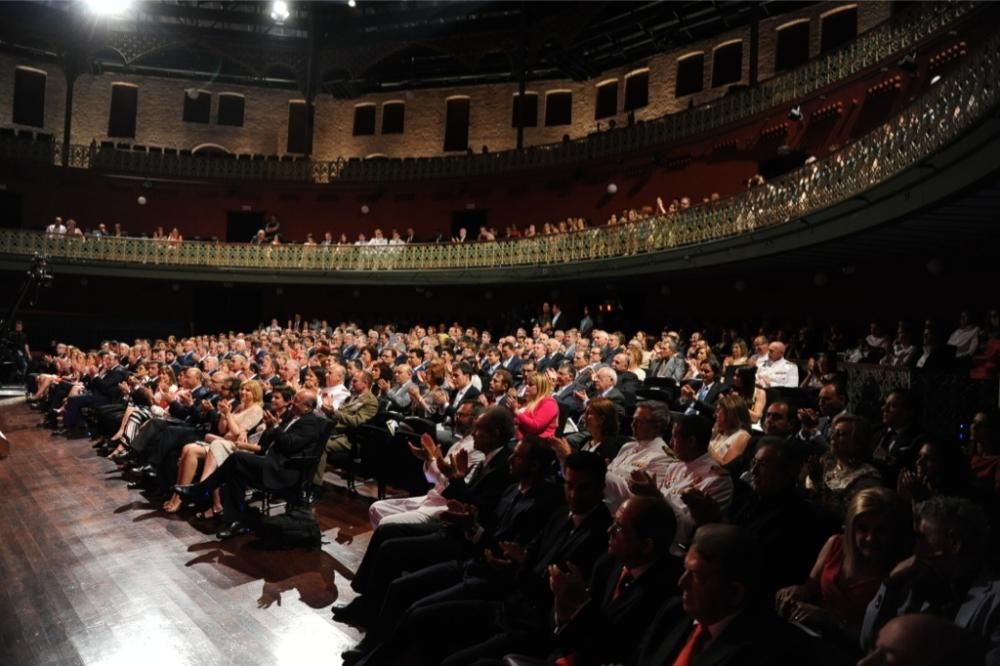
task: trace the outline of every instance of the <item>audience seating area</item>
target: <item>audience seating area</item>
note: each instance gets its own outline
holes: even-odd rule
[[[948,322],[925,320],[919,333],[902,321],[892,337],[875,322],[861,330],[844,321],[823,331],[804,324],[787,340],[764,328],[727,329],[718,338],[702,330],[604,331],[546,304],[527,327],[498,334],[471,326],[362,326],[299,318],[244,333],[106,343],[89,352],[64,342],[34,356],[27,377],[29,399],[59,436],[93,438],[98,451],[119,463],[132,487],[162,497],[162,511],[216,522],[223,541],[253,530],[265,544],[317,548],[320,535],[306,504],[357,502],[356,484],[373,477],[380,489],[369,513],[375,531],[352,583],[359,597],[333,609],[334,621],[361,627],[365,638],[343,654],[344,663],[468,663],[484,657],[514,663],[657,663],[650,654],[682,652],[693,621],[726,635],[730,664],[799,663],[851,664],[925,631],[936,637],[935,660],[907,664],[992,663],[1000,627],[981,607],[995,600],[1000,444],[995,366],[1000,353],[1000,312],[961,313],[953,331]],[[920,544],[948,533],[959,555],[938,561]],[[417,637],[445,620],[465,629],[428,642]],[[514,625],[494,613],[521,608]],[[351,494],[323,493],[332,485],[345,485]],[[723,595],[725,585],[739,585],[741,595]],[[615,612],[620,596],[636,608]]]

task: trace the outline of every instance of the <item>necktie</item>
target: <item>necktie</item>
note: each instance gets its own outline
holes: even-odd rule
[[[672,666],[691,666],[704,644],[710,637],[709,633],[702,624],[697,624],[694,628],[687,641],[674,661]]]
[[[624,566],[617,582],[612,597],[612,601],[617,600],[620,596],[634,580],[634,578],[630,573]]]

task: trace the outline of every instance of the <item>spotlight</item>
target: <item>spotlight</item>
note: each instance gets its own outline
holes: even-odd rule
[[[356,7],[356,0],[348,0],[348,2],[347,3],[350,8],[352,8]]]
[[[289,18],[290,14],[288,3],[283,0],[275,0],[272,5],[270,16],[274,21],[280,24]]]
[[[930,85],[934,85],[938,83],[941,79],[941,75],[935,75],[931,78],[930,83]]]
[[[790,110],[788,115],[789,119],[798,122],[802,122],[803,118],[803,114],[800,106],[797,105]]]
[[[121,14],[128,10],[132,4],[132,0],[83,0],[84,5],[88,11],[95,15],[102,16],[116,16]]]
[[[618,187],[615,183],[611,183],[607,186],[606,190],[609,195],[613,195],[617,193],[618,189]]]

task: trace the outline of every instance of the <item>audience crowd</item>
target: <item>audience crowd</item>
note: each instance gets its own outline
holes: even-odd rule
[[[411,493],[371,504],[372,537],[352,584],[359,597],[333,609],[334,620],[364,628],[364,640],[343,654],[344,663],[385,664],[1000,664],[1000,579],[995,571],[1000,480],[1000,421],[996,408],[978,404],[965,439],[933,435],[915,392],[899,387],[883,395],[880,419],[851,413],[839,363],[850,361],[904,367],[921,374],[949,368],[992,374],[1000,351],[1000,317],[994,308],[981,325],[965,311],[949,336],[939,322],[898,323],[892,336],[875,323],[855,342],[844,329],[664,330],[659,334],[602,330],[587,316],[575,326],[557,304],[545,304],[531,323],[505,335],[460,325],[374,326],[276,319],[252,332],[105,343],[92,352],[61,343],[32,365],[30,399],[58,435],[96,438],[95,446],[126,469],[132,484],[162,495],[164,512],[200,511],[191,519],[216,521],[222,539],[250,530],[249,492],[295,489],[320,502],[328,469],[351,475],[365,427],[385,433],[379,454]]]

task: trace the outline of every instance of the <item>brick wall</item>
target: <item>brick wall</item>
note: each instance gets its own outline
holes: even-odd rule
[[[295,92],[181,79],[109,74],[83,75],[75,82],[72,143],[86,144],[107,139],[111,84],[121,82],[139,85],[136,143],[193,149],[206,144],[218,145],[231,152],[272,154],[285,152],[289,101],[303,98]],[[382,154],[390,156],[442,155],[446,98],[461,95],[470,98],[469,146],[477,152],[484,145],[493,151],[515,148],[517,131],[511,127],[512,99],[518,88],[514,83],[453,88],[441,88],[371,95],[355,100],[336,100],[326,94],[317,98],[313,152],[316,159]],[[639,68],[649,67],[649,105],[634,112],[637,120],[650,119],[684,109],[689,103],[701,104],[724,94],[727,87],[711,88],[713,47],[737,39],[743,39],[743,84],[748,80],[749,52],[749,28],[742,28],[623,67],[586,82],[558,80],[532,82],[527,91],[539,93],[538,127],[524,129],[526,146],[558,142],[566,135],[576,139],[593,131],[597,84],[614,78],[619,82],[617,124],[627,122],[623,110],[625,75]],[[58,65],[5,55],[0,57],[0,101],[4,124],[10,124],[15,66],[28,65],[47,71],[45,121],[44,130],[62,139],[66,83]],[[799,17],[810,20],[810,55],[819,55],[820,16],[836,7],[854,4],[831,2],[760,22],[759,79],[773,76],[776,27]],[[705,53],[704,90],[699,94],[675,98],[676,59],[695,52]],[[573,93],[572,125],[544,127],[545,94],[559,89]],[[192,88],[213,93],[211,124],[186,123],[181,120],[185,91]],[[219,92],[237,92],[245,96],[245,120],[242,128],[215,125]],[[397,100],[405,102],[405,133],[381,136],[382,103]],[[858,34],[889,18],[889,2],[858,3]],[[364,103],[376,103],[376,135],[353,137],[354,106]]]

